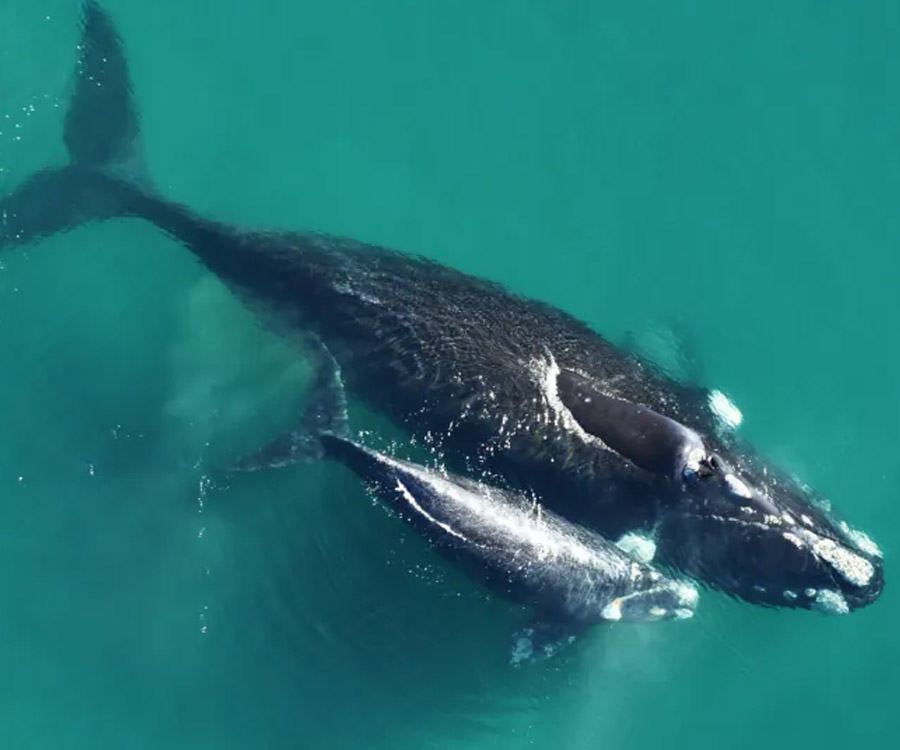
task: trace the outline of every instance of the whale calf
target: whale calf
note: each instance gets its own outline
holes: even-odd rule
[[[153,224],[190,252],[261,319],[278,331],[309,331],[324,342],[340,364],[349,393],[420,441],[438,435],[449,468],[462,474],[488,476],[500,487],[535,494],[545,509],[611,539],[642,534],[656,545],[655,563],[752,604],[846,613],[877,601],[884,586],[883,560],[876,546],[817,502],[810,490],[756,452],[722,422],[709,389],[677,381],[617,347],[585,323],[555,307],[427,259],[358,241],[309,231],[252,231],[199,215],[157,193],[144,167],[138,114],[122,46],[110,16],[93,1],[85,5],[83,35],[63,134],[69,162],[36,173],[0,201],[0,251],[93,221],[136,218]],[[288,451],[280,456],[268,451],[274,465],[290,463],[293,438],[289,434],[273,441]]]
[[[516,653],[538,649],[550,650],[590,626],[605,622],[648,622],[692,617],[700,595],[692,584],[667,577],[653,567],[634,560],[603,537],[552,513],[524,495],[388,456],[365,447],[347,437],[325,433],[319,436],[327,458],[339,461],[358,475],[366,486],[428,541],[432,548],[466,572],[476,582],[514,602],[530,609],[534,616],[524,629],[528,636],[526,647],[523,634],[516,637]]]

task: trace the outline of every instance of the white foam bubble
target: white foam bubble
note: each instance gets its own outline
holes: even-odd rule
[[[527,629],[514,643],[510,660],[513,665],[517,665],[531,658],[534,652],[534,646],[532,638],[534,634],[533,629]]]
[[[852,528],[845,522],[841,522],[840,527],[850,540],[862,551],[878,558],[882,558],[882,552],[875,542],[863,532]]]
[[[406,501],[418,512],[430,521],[430,522],[443,529],[450,534],[464,541],[470,542],[466,537],[453,529],[449,525],[437,520],[421,507],[414,497],[398,478],[396,481],[396,487],[401,493]]]
[[[733,429],[737,428],[743,421],[743,415],[736,405],[721,391],[716,389],[710,392],[709,403],[710,407],[714,413],[726,427]]]
[[[829,563],[845,580],[857,586],[864,586],[868,584],[874,574],[874,568],[871,563],[836,543],[833,540],[822,538],[813,547],[814,552]]]
[[[695,586],[685,583],[678,584],[677,592],[681,603],[689,607],[693,608],[697,606],[699,599],[699,592]]]

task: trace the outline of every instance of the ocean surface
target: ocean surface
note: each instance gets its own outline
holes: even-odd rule
[[[885,553],[886,589],[876,604],[845,617],[756,608],[707,591],[692,621],[599,629],[552,661],[514,668],[508,663],[517,614],[448,568],[337,467],[314,464],[211,483],[206,469],[219,458],[250,449],[288,425],[303,401],[307,367],[285,342],[266,330],[179,246],[139,220],[98,223],[0,254],[0,748],[360,748],[517,749],[890,747],[897,743],[900,670],[894,561],[900,538],[900,252],[900,3],[548,0],[153,2],[104,0],[122,35],[142,116],[147,166],[160,191],[218,219],[256,227],[317,229],[419,253],[565,308],[617,342],[631,335],[657,362],[672,362],[688,347],[706,384],[728,394],[745,415],[741,430],[765,453],[827,496],[841,516],[870,535]],[[0,5],[0,195],[37,169],[66,158],[60,134],[79,36],[80,5],[73,0],[5,0]]]

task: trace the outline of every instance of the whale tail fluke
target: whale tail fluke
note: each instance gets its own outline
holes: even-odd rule
[[[119,35],[110,17],[97,3],[90,0],[85,4],[82,26],[82,38],[76,62],[74,90],[65,118],[64,138],[71,164],[97,169],[138,168],[142,162],[139,115],[135,106],[129,70]],[[134,177],[133,172],[122,176]]]
[[[90,0],[84,5],[81,40],[75,65],[73,89],[65,118],[63,139],[68,153],[68,164],[44,169],[29,177],[10,194],[0,199],[0,250],[29,243],[86,223],[129,214],[130,201],[139,185],[139,191],[151,191],[143,160],[139,116],[134,104],[130,77],[120,38],[110,17],[97,3]]]

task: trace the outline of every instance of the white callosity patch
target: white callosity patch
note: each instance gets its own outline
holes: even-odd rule
[[[725,476],[725,481],[729,488],[734,494],[747,499],[752,498],[752,493],[745,483],[733,474],[730,473]]]
[[[632,562],[630,569],[630,578],[632,582],[636,582],[639,580],[642,570],[640,566],[637,562]]]
[[[615,621],[621,620],[622,616],[621,606],[622,602],[621,598],[616,598],[604,607],[601,613],[601,617],[608,620]]]
[[[710,392],[709,403],[711,409],[721,422],[725,426],[730,429],[735,429],[740,425],[743,419],[743,415],[736,405],[723,393],[717,389]]]
[[[803,540],[819,558],[830,564],[833,569],[843,578],[850,583],[860,587],[868,584],[874,574],[874,568],[869,561],[840,545],[831,539],[821,537],[806,529],[799,527],[795,529],[797,536]]]
[[[650,563],[654,559],[656,551],[656,543],[651,539],[641,535],[629,532],[621,537],[616,543],[617,547],[636,560],[643,563]]]
[[[816,593],[816,604],[818,609],[835,614],[848,614],[850,610],[845,598],[837,591],[827,590],[821,590]]]

